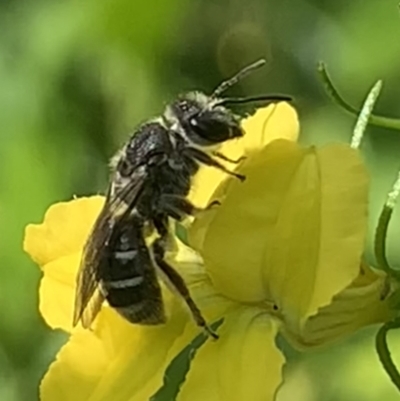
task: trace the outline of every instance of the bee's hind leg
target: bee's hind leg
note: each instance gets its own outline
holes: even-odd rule
[[[192,298],[184,280],[175,269],[164,260],[164,251],[161,238],[158,238],[153,244],[152,248],[155,261],[159,270],[158,271],[162,279],[165,283],[173,292],[182,297],[189,308],[194,319],[197,325],[206,331],[212,338],[217,339],[218,335],[209,327],[200,310]]]
[[[154,225],[161,236],[152,243],[151,248],[152,253],[157,270],[161,278],[172,292],[182,297],[189,308],[194,319],[197,325],[206,331],[212,338],[217,339],[218,335],[209,327],[200,310],[192,298],[184,280],[176,270],[164,259],[165,253],[165,248],[168,235],[168,230],[164,219],[160,219],[155,221],[154,220]]]

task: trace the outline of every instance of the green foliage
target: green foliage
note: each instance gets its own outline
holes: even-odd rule
[[[163,386],[151,397],[149,401],[171,401],[176,400],[180,390],[186,378],[187,373],[189,372],[192,360],[195,358],[197,352],[200,348],[210,337],[205,333],[201,333],[192,340],[171,362],[164,373]],[[223,318],[210,325],[211,329],[216,332],[223,322]]]

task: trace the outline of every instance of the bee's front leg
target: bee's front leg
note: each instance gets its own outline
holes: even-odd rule
[[[238,164],[245,160],[247,158],[244,156],[242,156],[237,159],[234,160],[229,158],[223,154],[219,152],[213,152],[213,156],[214,156],[220,159],[233,164]]]
[[[200,213],[208,210],[216,206],[220,205],[220,202],[216,200],[211,202],[209,205],[204,208],[198,207],[194,205],[187,199],[181,196],[174,195],[168,194],[163,194],[160,199],[159,202],[160,209],[169,216],[179,221],[187,215],[191,216],[195,216]]]
[[[244,181],[246,177],[243,175],[235,172],[228,169],[216,159],[204,152],[196,148],[189,147],[184,150],[186,154],[199,162],[204,164],[208,166],[216,168],[240,180],[240,181]],[[223,156],[222,159],[226,160],[226,156]],[[234,162],[236,161],[231,161]]]

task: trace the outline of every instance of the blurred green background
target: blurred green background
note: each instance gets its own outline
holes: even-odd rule
[[[231,91],[237,94],[278,92],[292,94],[301,119],[303,142],[320,144],[333,140],[349,140],[355,119],[342,111],[326,97],[316,72],[317,61],[324,59],[338,88],[350,103],[359,106],[373,83],[381,77],[384,81],[384,90],[377,106],[377,112],[400,117],[400,14],[397,0],[222,0],[218,1],[202,0],[88,0],[84,2],[48,0],[2,0],[0,4],[0,217],[1,230],[0,309],[0,401],[36,400],[39,381],[64,338],[46,327],[37,311],[40,271],[22,251],[23,230],[27,223],[41,221],[47,207],[57,201],[70,199],[74,195],[88,195],[103,191],[106,185],[108,160],[138,123],[161,112],[165,104],[180,92],[195,88],[209,92],[223,79],[247,63],[265,56],[268,66]],[[285,372],[289,380],[280,393],[281,400],[387,400],[396,399],[397,393],[379,365],[373,349],[373,334],[377,328],[372,328],[335,347],[298,358]],[[400,167],[400,132],[369,128],[362,148],[373,175],[371,201],[371,228],[375,224],[378,211]],[[400,267],[400,212],[396,212],[390,233],[389,248],[391,262]]]

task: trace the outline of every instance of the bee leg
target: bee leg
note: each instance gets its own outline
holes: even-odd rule
[[[157,238],[152,245],[152,250],[155,261],[160,271],[163,280],[171,290],[181,296],[184,300],[189,308],[196,323],[200,327],[205,330],[208,335],[215,339],[218,339],[218,335],[209,327],[200,310],[192,298],[188,289],[183,279],[175,269],[164,260],[165,249],[164,248],[163,238]]]
[[[235,160],[229,158],[223,154],[219,152],[213,152],[213,155],[218,158],[227,162],[234,164],[238,164],[245,160],[247,158],[244,156],[242,156]]]
[[[198,212],[202,211],[202,209],[197,207],[184,197],[170,194],[163,194],[160,199],[160,207],[164,212],[173,217],[173,214],[181,216],[181,218],[187,215],[194,215]]]
[[[189,147],[185,149],[186,154],[191,157],[200,162],[206,165],[217,168],[232,176],[233,176],[241,181],[244,181],[246,177],[244,175],[231,171],[224,166],[217,160],[206,153],[198,149]]]
[[[181,296],[187,304],[197,325],[205,330],[207,334],[216,339],[218,338],[218,335],[209,327],[196,304],[193,300],[187,287],[183,279],[175,269],[168,263],[164,259],[169,234],[168,227],[168,218],[164,215],[160,215],[153,219],[153,224],[160,236],[160,237],[155,240],[151,246],[152,252],[156,265],[158,266],[161,277],[165,283],[170,289],[173,292]]]
[[[221,204],[218,200],[213,201],[204,208],[197,207],[194,205],[187,199],[183,197],[169,194],[163,194],[160,199],[160,208],[168,215],[177,220],[181,220],[186,215],[194,216],[202,212],[209,210],[214,207]]]
[[[221,206],[221,202],[217,200],[213,200],[210,204],[208,204],[204,210],[209,210],[215,207],[220,206]]]

